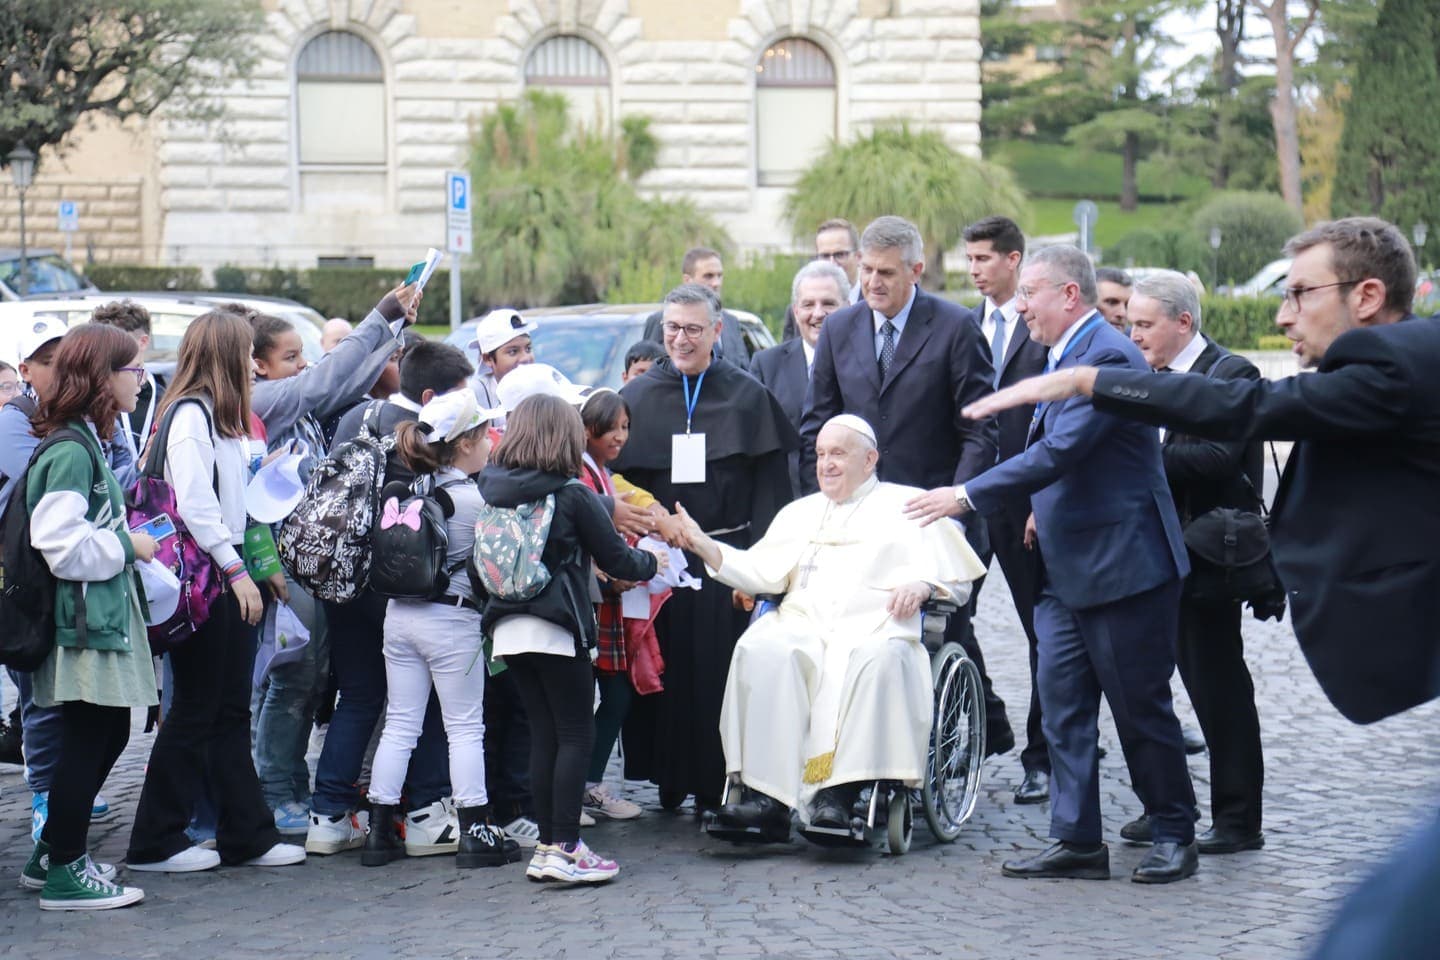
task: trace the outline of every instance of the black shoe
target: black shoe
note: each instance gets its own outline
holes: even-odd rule
[[[843,785],[819,790],[812,803],[809,822],[812,826],[830,829],[845,829],[850,826],[852,805],[858,801],[857,790],[847,790]]]
[[[1049,799],[1049,776],[1047,772],[1042,770],[1028,770],[1025,774],[1021,784],[1016,789],[1014,795],[1016,804],[1037,804],[1045,802]]]
[[[384,866],[396,859],[405,855],[405,847],[396,830],[397,804],[372,804],[369,817],[369,824],[361,858],[362,866]]]
[[[1014,749],[1016,743],[1012,729],[1007,728],[994,736],[987,733],[986,744],[986,757],[1002,755]]]
[[[662,808],[667,811],[674,811],[678,810],[688,796],[688,792],[671,789],[661,788],[659,791],[659,797]]]
[[[494,824],[489,805],[456,808],[460,831],[455,865],[460,868],[495,867],[518,861],[521,856],[518,842],[508,837],[501,828]]]
[[[1198,729],[1188,726],[1182,726],[1182,734],[1186,755],[1194,755],[1205,752],[1207,748],[1204,736]]]
[[[1153,841],[1153,827],[1147,814],[1123,825],[1120,831],[1121,837],[1129,842],[1147,844]]]
[[[1102,843],[1096,851],[1078,852],[1068,848],[1063,842],[1055,844],[1041,853],[1022,859],[1007,861],[1002,865],[1002,874],[1007,877],[1026,879],[1054,878],[1108,880],[1110,876],[1108,848]]]
[[[740,829],[758,829],[766,839],[778,842],[788,841],[790,826],[790,810],[778,800],[762,793],[746,789],[747,799],[738,803],[723,804],[715,814],[715,822],[723,828]]]
[[[1155,844],[1132,874],[1131,880],[1138,883],[1159,884],[1175,882],[1195,874],[1198,868],[1198,851],[1196,842],[1185,844],[1168,841],[1162,841]]]
[[[1252,832],[1234,829],[1213,827],[1197,837],[1196,844],[1200,854],[1229,854],[1249,850],[1258,850],[1265,846],[1264,834],[1258,829]]]
[[[23,764],[21,725],[12,713],[12,722],[7,723],[0,719],[0,763]]]

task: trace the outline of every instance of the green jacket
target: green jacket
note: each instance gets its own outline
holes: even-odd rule
[[[133,547],[126,524],[126,509],[119,483],[107,465],[97,439],[85,423],[69,424],[83,434],[83,442],[59,442],[42,454],[26,474],[27,503],[31,516],[31,540],[59,581],[55,610],[57,646],[112,651],[131,651],[132,609],[139,591]],[[85,629],[83,638],[77,626],[77,597],[84,591]]]

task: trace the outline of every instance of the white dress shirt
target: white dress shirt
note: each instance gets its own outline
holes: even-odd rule
[[[1053,371],[1064,356],[1066,348],[1075,335],[1090,318],[1097,315],[1097,311],[1093,310],[1078,318],[1069,326],[1049,352],[1048,370]]]
[[[1205,339],[1197,332],[1169,364],[1166,372],[1186,374],[1190,372],[1193,366],[1205,349],[1206,343]],[[1160,441],[1164,443],[1167,433],[1166,428],[1162,426],[1159,430]]]
[[[998,308],[1005,321],[1004,335],[999,347],[999,355],[991,357],[997,372],[1003,365],[1011,340],[1018,330],[1019,313],[1015,305],[1017,298],[1013,297],[1006,303],[997,307],[994,301],[987,296],[982,304],[983,312],[981,322],[982,334],[987,345],[992,343],[995,331],[994,313]]]

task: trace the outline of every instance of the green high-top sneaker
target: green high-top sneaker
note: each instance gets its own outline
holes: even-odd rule
[[[25,865],[19,878],[19,886],[24,889],[40,891],[45,885],[47,879],[49,864],[49,845],[42,840],[37,841],[30,857]],[[92,859],[90,863],[90,870],[107,882],[113,881],[117,873],[115,865],[97,862]]]
[[[83,856],[70,863],[61,865],[50,865],[40,899],[40,909],[45,910],[101,910],[119,908],[138,902],[144,898],[144,890],[134,887],[122,887],[102,878],[92,870],[88,856]]]

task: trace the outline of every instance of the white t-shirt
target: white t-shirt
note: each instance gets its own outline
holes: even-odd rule
[[[497,657],[525,653],[537,653],[567,657],[577,656],[576,638],[566,629],[545,619],[527,615],[520,614],[503,618],[496,623],[492,631],[492,656]]]

